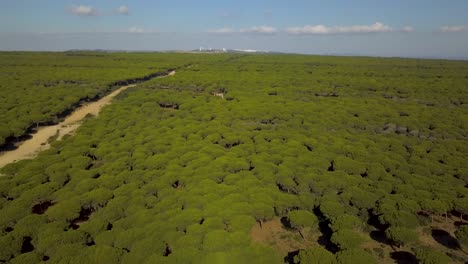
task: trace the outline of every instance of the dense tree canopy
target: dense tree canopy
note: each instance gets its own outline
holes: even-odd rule
[[[439,223],[461,222],[455,237],[462,243],[466,242],[468,167],[467,120],[468,62],[451,61],[288,55],[105,53],[0,53],[0,116],[4,117],[0,130],[0,141],[22,135],[31,126],[56,121],[64,110],[73,108],[81,99],[104,95],[123,81],[177,68],[177,75],[168,78],[148,80],[122,93],[96,117],[87,118],[74,135],[52,143],[52,147],[35,158],[8,165],[1,169],[0,187],[0,262],[31,263],[42,261],[53,263],[282,263],[286,260],[303,263],[377,263],[386,262],[368,244],[387,247],[372,235],[380,234],[391,243],[415,254],[420,263],[445,263],[459,260],[460,252],[447,256],[434,239],[420,230],[430,229]],[[302,239],[295,231],[310,230]],[[428,239],[432,239],[429,248],[423,247]]]

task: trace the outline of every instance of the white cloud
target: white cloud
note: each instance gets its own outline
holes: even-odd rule
[[[238,30],[232,28],[226,27],[218,29],[208,31],[209,33],[224,34],[240,33],[257,34],[273,34],[279,32],[276,28],[268,26],[255,26],[253,27],[240,29]]]
[[[90,6],[82,5],[72,5],[69,10],[72,14],[79,16],[97,16],[98,14],[97,10],[94,8]]]
[[[442,32],[468,32],[468,26],[444,26],[440,28],[441,33]]]
[[[136,27],[132,27],[128,29],[128,32],[131,33],[143,33],[146,31],[142,28],[138,27],[134,26]]]
[[[292,34],[316,34],[320,35],[333,34],[356,34],[375,33],[379,33],[392,32],[393,30],[392,28],[386,25],[379,22],[377,22],[371,25],[362,25],[340,26],[336,26],[330,27],[322,25],[308,25],[301,27],[291,27],[286,29],[286,32]]]
[[[307,26],[299,27],[291,27],[286,29],[286,32],[292,34],[328,34],[330,33],[330,29],[322,25],[313,25],[315,26],[309,25],[305,25]]]
[[[207,31],[210,33],[224,34],[235,33],[236,31],[234,29],[226,27],[218,29]]]
[[[242,29],[239,30],[240,33],[246,33],[263,34],[273,34],[278,32],[278,30],[276,28],[268,26],[256,26],[254,27]]]
[[[129,10],[128,6],[124,5],[120,6],[117,10],[118,13],[123,15],[127,15],[129,14]]]
[[[404,26],[402,29],[403,32],[407,32],[407,33],[415,31],[413,30],[415,29],[411,26]]]

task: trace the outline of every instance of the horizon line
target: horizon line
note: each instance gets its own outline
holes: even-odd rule
[[[293,55],[318,56],[341,57],[359,57],[397,59],[412,59],[435,60],[464,61],[468,61],[468,57],[432,56],[422,56],[380,55],[375,55],[354,53],[304,53],[298,52],[276,51],[255,50],[249,49],[233,49],[229,48],[225,49],[233,52],[198,52],[198,48],[191,49],[187,50],[183,49],[163,49],[159,50],[147,49],[104,49],[100,48],[90,49],[80,49],[78,48],[74,49],[52,50],[35,50],[31,49],[15,50],[6,50],[0,48],[0,52],[49,52],[54,53],[77,52],[89,52],[116,53],[120,52],[135,53],[139,52],[152,53],[175,53],[177,52],[182,53],[186,52],[187,53],[213,54],[232,53],[236,52],[250,54]],[[213,51],[222,51],[222,48],[212,48]],[[204,50],[211,50],[209,48]]]

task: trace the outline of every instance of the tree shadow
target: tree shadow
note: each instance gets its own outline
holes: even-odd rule
[[[379,221],[378,217],[379,216],[374,213],[373,209],[368,210],[368,212],[369,217],[367,223],[377,229],[378,230],[371,231],[369,235],[374,241],[391,246],[391,244],[388,240],[385,234],[385,230],[390,226],[387,224],[383,224]]]
[[[90,217],[96,210],[96,209],[91,207],[89,208],[83,208],[81,209],[79,217],[72,220],[69,226],[71,228],[74,230],[78,229],[79,228],[81,223],[88,221]]]
[[[52,207],[53,203],[50,201],[45,201],[35,204],[32,208],[32,213],[37,214],[44,214],[51,205]]]
[[[21,143],[32,138],[32,134],[34,134],[38,132],[34,130],[29,130],[25,132],[25,134],[18,137],[14,137],[12,136],[8,137],[5,139],[5,143],[2,145],[0,145],[0,152],[4,152],[11,151],[18,149],[19,145],[19,143]]]
[[[374,227],[379,230],[384,232],[389,226],[388,224],[382,224],[379,220],[379,215],[375,214],[374,210],[373,209],[369,209],[368,212],[368,219],[367,224],[368,224]]]
[[[4,145],[0,146],[0,152],[12,151],[18,148],[19,147],[14,144],[17,142],[11,141],[7,142]]]
[[[370,236],[374,241],[385,244],[389,244],[384,231],[376,230],[370,232]]]
[[[457,240],[453,237],[447,232],[443,230],[439,229],[433,229],[431,233],[434,240],[438,242],[440,244],[450,249],[455,249],[453,250],[460,249],[460,246]]]
[[[406,251],[399,251],[395,252],[392,252],[391,254],[391,258],[394,259],[397,264],[409,264],[418,263],[418,262],[414,254],[411,253]]]
[[[22,241],[21,251],[19,251],[23,254],[24,253],[32,252],[34,250],[34,246],[31,244],[32,238],[30,237],[23,237],[23,243]]]
[[[284,258],[284,263],[290,264],[294,264],[295,263],[294,261],[294,257],[298,255],[299,254],[299,250],[294,251],[288,252],[288,253]]]
[[[329,226],[330,222],[331,221],[327,220],[325,221],[321,221],[319,224],[319,229],[322,234],[318,239],[317,242],[327,250],[333,253],[334,254],[338,252],[338,249],[336,245],[331,242],[331,237],[333,233],[333,232]]]
[[[460,223],[461,222],[464,221],[468,221],[468,215],[465,215],[460,212],[456,210],[453,210],[449,213],[453,216],[459,218]],[[468,188],[468,184],[464,187]]]
[[[280,221],[284,227],[284,228],[288,230],[292,230],[293,229],[289,219],[288,217],[282,217],[280,220]]]
[[[329,225],[330,224],[330,220],[326,219],[326,218],[317,206],[313,211],[316,216],[318,217],[319,221],[319,229],[322,234],[318,239],[317,242],[326,249],[334,254],[338,252],[338,247],[337,249],[336,245],[331,242],[331,237],[333,233],[333,232]]]

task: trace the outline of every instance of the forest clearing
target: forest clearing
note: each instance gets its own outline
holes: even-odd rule
[[[0,263],[351,263],[467,263],[468,256],[468,61],[277,54],[135,53],[74,52],[0,52],[0,144],[0,159]]]

